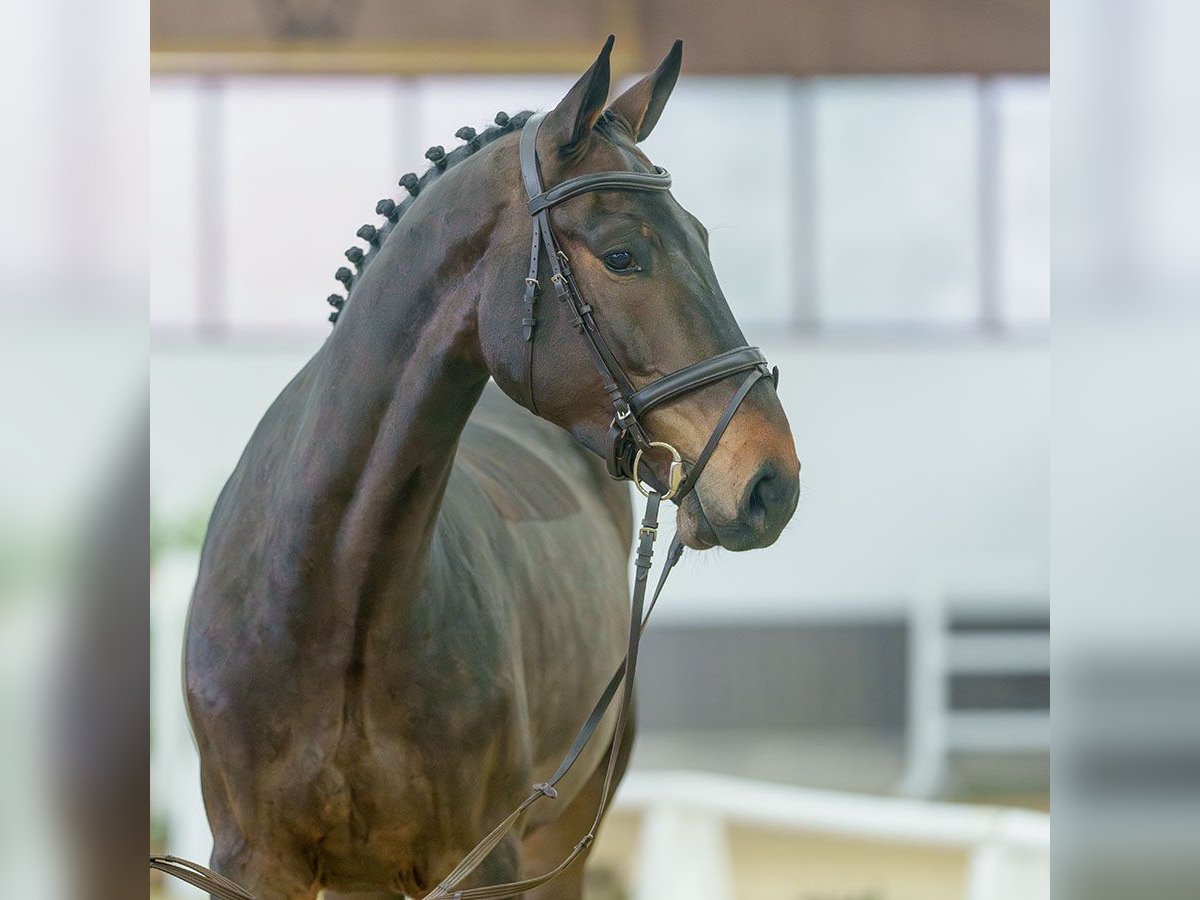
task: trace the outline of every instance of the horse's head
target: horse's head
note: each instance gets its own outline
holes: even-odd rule
[[[665,190],[599,189],[578,195],[548,210],[553,231],[606,345],[634,389],[746,343],[713,272],[706,228]],[[510,152],[497,155],[491,184],[506,197],[506,224],[491,251],[498,260],[479,307],[481,342],[492,374],[504,390],[602,455],[607,453],[614,408],[569,303],[559,301],[549,287],[548,248],[543,248],[533,347],[532,378],[526,378],[525,342],[517,324],[530,254],[531,219],[514,141]],[[772,544],[794,512],[799,494],[799,464],[790,430],[770,377],[758,379],[729,423],[699,479],[681,503],[678,523],[685,543],[698,549],[718,545],[738,551]],[[542,183],[548,189],[580,175],[601,172],[655,172],[639,145],[652,131],[677,80],[682,48],[678,41],[658,68],[607,106],[611,37],[598,59],[540,124],[535,141]],[[677,447],[687,461],[697,460],[743,379],[733,374],[655,406],[639,417],[648,435]],[[663,482],[669,458],[658,453],[647,463]]]

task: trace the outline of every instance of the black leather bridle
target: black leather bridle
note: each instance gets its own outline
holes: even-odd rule
[[[681,557],[684,547],[676,534],[647,607],[646,598],[661,500],[681,501],[692,489],[746,395],[763,377],[777,383],[779,377],[758,348],[744,346],[725,351],[635,389],[605,341],[554,234],[549,217],[550,208],[586,193],[605,190],[669,191],[671,175],[657,166],[653,173],[615,171],[579,176],[544,190],[536,150],[536,139],[544,114],[531,117],[520,134],[520,163],[533,225],[529,272],[525,282],[523,327],[525,404],[537,413],[532,376],[536,315],[543,255],[549,260],[550,279],[557,299],[569,309],[574,327],[583,335],[615,412],[608,434],[607,468],[612,478],[632,480],[647,502],[638,536],[627,651],[553,776],[534,786],[522,803],[493,828],[423,900],[496,900],[516,896],[550,882],[570,867],[594,840],[612,793],[619,745],[630,712],[640,637],[670,573]],[[520,822],[525,812],[539,800],[557,798],[556,786],[573,767],[600,724],[621,687],[621,701],[607,756],[605,783],[590,829],[558,866],[544,874],[510,883],[461,889],[457,888]],[[731,376],[745,374],[697,459],[686,465],[680,453],[669,443],[652,439],[639,419],[652,409]],[[225,900],[255,900],[254,896],[236,883],[198,864],[172,856],[154,856],[149,864]],[[670,452],[671,460],[665,486],[650,472],[644,478],[638,473],[642,456],[656,447]]]
[[[639,470],[641,456],[657,447],[668,451],[672,456],[667,482],[661,491],[664,499],[682,500],[693,488],[743,399],[761,378],[768,377],[777,382],[777,369],[771,369],[759,348],[747,346],[735,348],[678,370],[636,390],[597,326],[592,307],[584,299],[569,262],[556,239],[549,217],[550,208],[590,192],[611,190],[665,192],[671,188],[671,175],[659,166],[651,173],[615,171],[581,175],[544,190],[536,148],[537,137],[544,113],[531,117],[522,131],[520,141],[520,165],[533,226],[528,276],[525,280],[523,329],[524,349],[524,392],[526,407],[537,413],[533,382],[533,352],[537,323],[536,304],[541,288],[542,256],[548,257],[551,283],[557,299],[566,305],[576,330],[582,334],[615,412],[607,437],[606,467],[613,478],[632,480],[645,495]],[[640,420],[649,410],[733,375],[747,373],[697,459],[686,466],[679,452],[667,442],[652,440]]]

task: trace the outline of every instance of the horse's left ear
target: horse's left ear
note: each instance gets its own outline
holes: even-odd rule
[[[569,152],[580,145],[589,135],[603,111],[610,87],[610,57],[615,38],[610,34],[596,60],[552,111],[547,114],[541,132],[551,135],[562,151]]]
[[[609,110],[622,118],[629,126],[635,140],[639,142],[647,138],[656,124],[674,87],[680,72],[682,56],[682,40],[676,40],[671,49],[655,71],[642,79],[626,91],[610,105]]]

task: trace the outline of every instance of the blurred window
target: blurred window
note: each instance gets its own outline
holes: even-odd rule
[[[676,176],[674,195],[709,228],[714,266],[734,313],[747,325],[906,333],[932,329],[972,330],[987,325],[1044,326],[1049,316],[1048,189],[1049,94],[1046,78],[892,77],[811,78],[694,77],[683,81],[644,149]],[[430,145],[457,146],[454,132],[464,124],[482,130],[499,110],[549,109],[573,82],[567,75],[506,76],[156,78],[152,84],[152,324],[170,332],[323,334],[326,295],[341,289],[332,276],[360,224],[376,221],[375,200],[403,194],[395,183],[403,172],[424,170],[423,152]]]
[[[1050,257],[1049,234],[1050,160],[1050,114],[1049,87],[1044,78],[1003,79],[995,84],[992,97],[993,113],[996,117],[996,154],[998,191],[996,217],[997,294],[1001,318],[1012,325],[1048,321],[1050,313]]]
[[[322,328],[325,296],[342,289],[333,276],[360,225],[379,222],[373,208],[377,199],[396,195],[399,170],[396,129],[399,82],[388,78],[294,78],[231,79],[225,86],[220,141],[224,187],[219,201],[226,217],[224,302],[232,329],[275,329]]]
[[[793,317],[792,249],[794,212],[790,146],[790,80],[782,79],[689,78],[680,81],[662,118],[643,146],[649,157],[673,173],[673,195],[709,229],[712,263],[732,311],[743,323],[788,323]]]
[[[885,326],[969,324],[980,316],[978,95],[973,78],[898,78],[856,77],[818,80],[813,103],[815,203],[815,280],[819,318],[823,324]]]
[[[187,331],[198,326],[200,306],[200,188],[199,183],[201,144],[199,129],[199,88],[192,79],[164,79],[155,83],[150,96],[150,244],[149,248],[151,321],[156,326]]]
[[[402,171],[420,170],[425,149],[433,145],[442,145],[449,150],[460,143],[453,135],[460,127],[468,125],[480,131],[493,123],[495,114],[501,110],[511,115],[527,110],[536,112],[552,109],[573,85],[575,78],[566,75],[526,76],[430,76],[416,80],[417,107],[414,111],[416,118],[413,133],[415,142],[410,149],[416,156],[399,164],[408,166]]]

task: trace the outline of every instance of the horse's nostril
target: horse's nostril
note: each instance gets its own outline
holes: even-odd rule
[[[795,507],[796,496],[798,489],[798,479],[790,476],[776,463],[768,461],[763,463],[755,476],[748,485],[740,511],[740,520],[743,526],[755,529],[764,529],[781,519],[785,519]]]
[[[776,540],[794,510],[798,492],[798,479],[789,473],[786,467],[771,461],[765,461],[751,478],[746,480],[735,521],[718,524],[713,522],[714,531],[720,545],[729,550],[739,551],[768,546]]]
[[[769,464],[761,468],[757,477],[752,484],[747,494],[747,500],[744,506],[742,519],[745,524],[755,527],[761,527],[766,521],[770,507],[776,499],[777,489],[779,479],[773,468]]]

